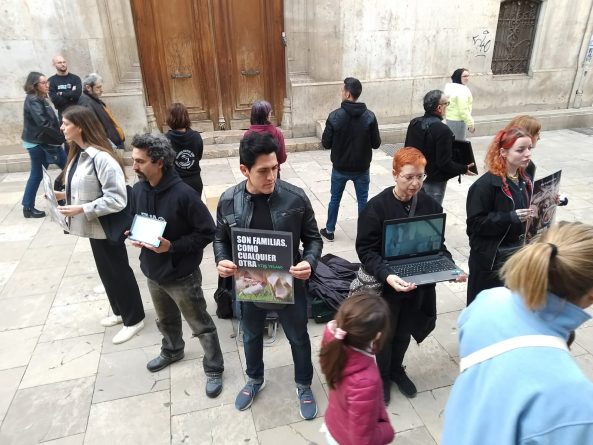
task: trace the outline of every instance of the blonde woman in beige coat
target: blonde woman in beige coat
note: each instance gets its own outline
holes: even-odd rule
[[[101,324],[106,327],[123,323],[123,327],[113,338],[113,344],[122,343],[130,339],[144,327],[143,319],[145,315],[138,286],[132,270],[129,265],[126,247],[124,241],[115,242],[108,240],[98,218],[108,214],[118,212],[125,208],[127,201],[124,167],[121,161],[114,153],[103,128],[93,112],[81,106],[74,106],[67,109],[63,114],[61,129],[70,147],[64,179],[66,186],[66,192],[56,192],[57,199],[66,199],[67,205],[58,207],[59,211],[68,218],[70,234],[89,238],[97,269],[110,303],[113,314],[101,320]]]

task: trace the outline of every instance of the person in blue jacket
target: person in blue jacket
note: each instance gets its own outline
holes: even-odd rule
[[[483,290],[471,305],[463,311],[458,321],[460,340],[459,352],[461,373],[454,384],[445,411],[442,445],[511,444],[531,445],[546,444],[593,444],[593,383],[583,373],[568,350],[573,331],[592,317],[584,310],[593,304],[593,225],[561,222],[515,254],[506,262],[501,271],[506,286]]]

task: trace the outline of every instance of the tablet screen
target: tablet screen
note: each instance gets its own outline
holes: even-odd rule
[[[159,237],[162,237],[166,225],[166,221],[147,217],[136,214],[134,218],[128,237],[131,240],[151,245],[155,247],[159,247],[160,243]]]

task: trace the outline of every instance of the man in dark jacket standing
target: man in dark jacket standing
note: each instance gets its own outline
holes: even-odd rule
[[[194,336],[198,337],[204,351],[203,366],[207,377],[206,395],[212,398],[218,396],[222,390],[223,357],[215,324],[207,311],[202,288],[202,278],[199,266],[201,262],[204,248],[214,239],[215,226],[210,213],[195,190],[181,180],[174,168],[175,153],[165,136],[135,135],[132,144],[133,167],[141,181],[134,186],[131,207],[132,212],[151,218],[166,221],[166,226],[158,247],[133,241],[136,247],[142,248],[140,256],[141,269],[147,277],[148,286],[157,316],[157,325],[163,337],[160,355],[147,363],[147,369],[152,372],[157,372],[184,357],[184,341],[182,337],[182,313]]]
[[[104,102],[99,99],[103,93],[103,82],[101,76],[95,73],[91,73],[83,79],[83,94],[80,96],[78,104],[86,107],[90,109],[96,114],[103,126],[109,139],[116,149],[124,149],[125,134],[112,113]]]
[[[359,215],[367,202],[370,180],[369,169],[372,157],[372,149],[377,149],[381,143],[377,120],[373,112],[367,109],[365,104],[357,101],[362,91],[362,85],[358,79],[347,77],[341,89],[342,104],[340,108],[331,112],[326,122],[326,126],[322,136],[322,144],[325,149],[331,149],[332,172],[331,181],[331,196],[328,208],[327,226],[319,232],[327,241],[333,241],[340,203],[347,181],[352,180],[354,185],[358,203],[358,211]]]
[[[279,320],[290,343],[294,362],[295,380],[301,417],[307,420],[316,418],[317,406],[311,388],[313,373],[310,339],[307,330],[307,305],[305,283],[315,268],[321,254],[323,242],[320,236],[311,203],[303,190],[277,178],[279,163],[277,158],[278,144],[270,134],[254,132],[244,137],[240,144],[240,169],[246,180],[226,190],[220,198],[217,211],[217,225],[214,247],[215,260],[219,274],[223,278],[233,276],[237,270],[237,266],[233,261],[231,227],[290,232],[293,239],[293,264],[288,272],[293,276],[294,303],[278,310]],[[250,302],[242,302],[241,306],[244,348],[246,360],[247,383],[237,396],[234,406],[239,410],[248,409],[259,391],[264,389],[263,334],[267,309]],[[302,255],[298,250],[302,241]]]
[[[452,161],[452,149],[454,138],[454,134],[446,124],[442,122],[449,102],[448,97],[440,90],[431,90],[424,96],[423,103],[425,112],[424,116],[413,119],[408,127],[404,146],[418,148],[427,159],[426,172],[427,176],[422,189],[442,206],[447,183],[449,179],[462,174],[471,176],[476,175],[469,169],[475,164],[465,165]]]
[[[49,95],[58,113],[59,120],[61,125],[63,111],[70,106],[77,104],[82,92],[82,85],[80,77],[68,71],[67,62],[63,56],[57,55],[51,60],[56,70],[56,74],[52,76],[48,79],[49,83]]]

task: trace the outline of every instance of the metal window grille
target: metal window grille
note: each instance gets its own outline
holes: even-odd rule
[[[506,0],[501,3],[491,67],[493,74],[519,74],[528,72],[535,33],[541,4],[540,0]]]

